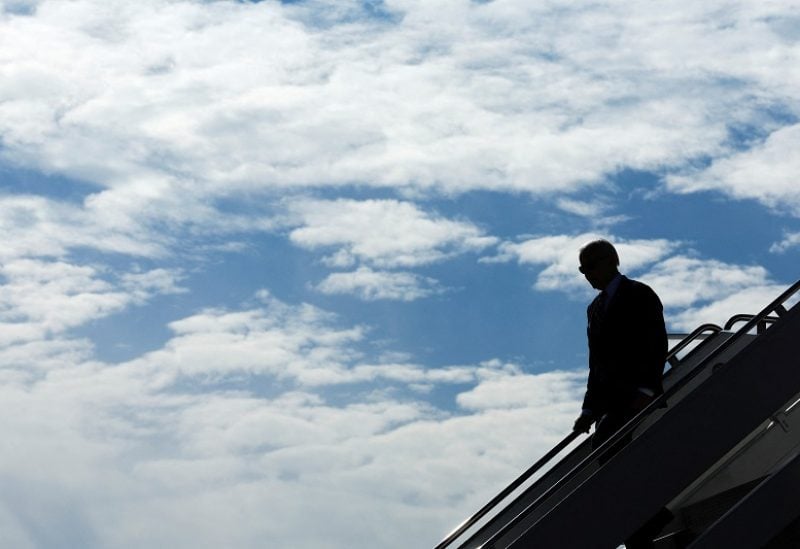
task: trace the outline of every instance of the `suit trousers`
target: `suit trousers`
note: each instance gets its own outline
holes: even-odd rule
[[[594,433],[591,440],[592,446],[592,451],[596,449],[612,436],[631,419],[638,413],[634,410],[620,412],[610,412],[606,414],[597,422]],[[632,439],[632,433],[629,433],[601,455],[598,460],[601,465],[607,461],[623,447],[629,443]]]

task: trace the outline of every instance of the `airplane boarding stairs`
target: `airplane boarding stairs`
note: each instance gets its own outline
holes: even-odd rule
[[[588,437],[545,472],[544,466],[580,436],[572,433],[434,548],[458,547],[462,549],[550,548],[567,549],[614,549],[666,507],[675,517],[655,535],[655,549],[677,548],[766,547],[773,549],[800,547],[800,352],[800,280],[757,315],[736,315],[722,328],[712,324],[703,325],[674,345],[666,359],[670,366],[664,377],[665,393],[593,453]],[[597,458],[632,432],[633,439],[600,466]]]

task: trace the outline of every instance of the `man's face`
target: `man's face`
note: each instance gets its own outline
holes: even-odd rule
[[[616,267],[614,259],[611,256],[588,252],[579,256],[580,263],[579,270],[585,277],[592,287],[596,289],[603,290],[613,278],[616,273]]]

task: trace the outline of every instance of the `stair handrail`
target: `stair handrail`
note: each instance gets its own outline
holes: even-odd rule
[[[443,549],[447,547],[462,534],[485,516],[499,503],[507,497],[572,442],[580,434],[573,431],[569,434],[553,448],[520,475],[469,518],[462,522],[441,541],[433,549]],[[680,362],[676,355],[705,333],[710,331],[714,334],[721,332],[722,328],[715,324],[708,323],[700,326],[687,335],[668,352],[665,362],[670,364],[671,368],[664,375],[670,375]]]
[[[444,549],[465,531],[481,519],[493,508],[533,475],[537,471],[551,459],[578,437],[579,433],[574,431],[570,433],[561,441],[493,498],[477,512],[459,525],[438,544],[434,549]]]
[[[712,332],[712,336],[724,330],[722,327],[712,323],[706,323],[698,327],[685,337],[668,352],[665,362],[670,364],[671,368],[664,375],[668,375],[684,360],[677,357],[678,353],[687,347],[706,332]]]
[[[731,330],[735,324],[751,320],[756,315],[748,314],[736,314],[729,319],[724,326],[724,330]],[[767,316],[756,326],[757,333],[763,332],[767,326],[773,324],[779,320],[779,317],[775,316]]]
[[[800,290],[800,280],[798,280],[759,313],[755,315],[739,330],[702,360],[691,372],[679,380],[631,419],[613,435],[594,450],[565,475],[551,486],[486,541],[481,547],[491,547],[532,510],[552,495],[567,482],[590,463],[618,443],[631,432],[648,416],[654,411],[665,406],[667,397],[672,395],[693,379],[711,362],[754,328],[772,313],[776,313],[779,318],[789,311],[783,306],[787,300]]]

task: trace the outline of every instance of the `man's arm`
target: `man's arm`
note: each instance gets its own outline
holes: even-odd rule
[[[588,433],[593,423],[597,420],[598,416],[597,412],[600,408],[599,404],[596,400],[595,395],[596,391],[595,387],[596,383],[595,379],[596,375],[593,368],[590,365],[586,391],[584,397],[581,414],[576,420],[573,427],[573,431],[585,433]]]

